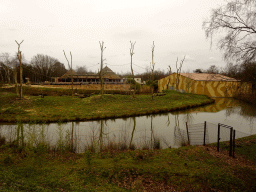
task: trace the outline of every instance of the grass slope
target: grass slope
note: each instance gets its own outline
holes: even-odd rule
[[[49,151],[41,145],[19,148],[13,144],[6,144],[0,145],[0,190],[3,191],[176,191],[256,191],[256,185],[255,181],[256,175],[255,160],[250,161],[250,155],[255,149],[255,136],[239,140],[240,149],[247,149],[247,154],[237,152],[235,160],[226,153],[216,152],[216,147],[212,145],[205,146],[188,146],[177,149],[151,150],[119,151],[114,151],[110,149],[100,153],[92,153],[88,150],[83,154],[76,154],[65,151]]]
[[[109,118],[134,116],[155,113],[165,112],[189,108],[190,107],[194,107],[212,102],[212,100],[205,96],[200,95],[180,93],[173,91],[168,91],[166,95],[155,97],[153,101],[150,95],[138,95],[134,98],[129,95],[95,95],[85,98],[66,96],[47,96],[43,98],[39,96],[25,96],[23,100],[17,100],[15,94],[11,93],[0,92],[0,121],[5,122],[46,122],[69,121],[87,120]]]

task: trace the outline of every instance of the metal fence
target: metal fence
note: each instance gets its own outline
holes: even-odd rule
[[[234,128],[230,126],[222,124],[213,124],[205,121],[204,123],[194,124],[188,125],[186,122],[186,130],[187,142],[191,145],[204,145],[217,142],[217,151],[219,151],[220,146],[220,142],[227,141],[229,141],[229,147],[228,145],[229,151],[229,156],[233,156],[234,158],[235,146],[235,139],[238,138],[249,136],[251,134],[247,134],[240,131],[234,130]],[[212,139],[209,138],[209,134],[211,137]]]

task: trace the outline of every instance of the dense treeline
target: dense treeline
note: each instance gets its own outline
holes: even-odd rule
[[[27,62],[24,58],[22,62],[23,70],[23,82],[26,82],[27,77],[33,83],[39,83],[52,80],[51,77],[59,77],[66,73],[67,69],[65,68],[64,64],[59,62],[58,59],[42,54],[38,54],[31,58],[31,62]],[[15,83],[15,73],[17,74],[17,78],[19,81],[19,62],[17,58],[11,56],[7,53],[2,53],[0,58],[0,83],[6,83],[10,84]],[[148,70],[143,73],[136,76],[137,78],[141,78],[142,81],[147,81],[152,79],[152,73]],[[168,75],[164,71],[156,70],[153,75],[153,79],[158,80]],[[88,72],[85,66],[79,66],[75,71],[79,74],[89,73]],[[132,76],[128,73],[123,75],[119,75],[122,77],[127,77]]]
[[[22,63],[23,73],[23,82],[26,82],[26,78],[29,78],[30,81],[34,83],[39,83],[47,81],[51,81],[51,77],[58,77],[64,74],[67,70],[64,65],[65,64],[61,63],[56,59],[47,55],[39,54],[37,54],[37,55],[33,57],[29,63],[25,60],[23,59]],[[18,81],[19,79],[19,63],[17,57],[12,57],[7,53],[2,53],[0,59],[1,57],[0,64],[0,83],[15,83],[15,73],[17,76]]]
[[[244,82],[248,82],[252,83],[254,91],[256,88],[256,62],[251,62],[253,63],[244,63],[240,65],[237,64],[235,65],[231,63],[228,63],[225,68],[219,68],[214,65],[210,66],[207,70],[198,69],[194,70],[194,72],[199,73],[207,73],[220,74],[228,76],[242,81]]]

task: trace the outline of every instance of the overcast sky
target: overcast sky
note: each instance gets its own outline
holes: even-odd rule
[[[213,65],[220,67],[225,67],[226,62],[224,62],[222,53],[214,46],[210,47],[210,40],[205,39],[205,34],[202,28],[202,23],[205,19],[210,17],[211,9],[219,6],[225,1],[201,0],[118,0],[4,0],[0,0],[0,53],[9,52],[12,56],[17,52],[17,45],[14,40],[20,41],[25,40],[21,45],[21,50],[28,62],[37,54],[45,54],[55,58],[64,64],[68,68],[67,62],[63,54],[63,50],[67,53],[72,52],[74,68],[78,66],[86,66],[88,70],[98,71],[100,60],[100,50],[99,41],[103,41],[106,48],[104,52],[105,63],[115,72],[123,73],[130,72],[130,41],[136,41],[133,58],[135,74],[145,72],[151,61],[151,49],[153,41],[155,42],[155,68],[166,71],[169,64],[174,71],[177,57],[181,60],[184,55],[187,55],[182,70],[185,72],[192,71],[198,68],[206,69]],[[216,45],[218,39],[213,39],[213,44]]]

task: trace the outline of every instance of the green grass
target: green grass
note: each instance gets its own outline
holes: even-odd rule
[[[255,163],[256,165],[256,135],[254,135],[250,136],[241,138],[235,140],[235,154],[237,155],[243,156],[243,158],[247,159]],[[230,144],[229,141],[224,141],[226,142],[220,142],[220,149],[227,151],[229,151],[230,148],[229,147]],[[214,143],[210,145],[217,146],[217,143]]]
[[[256,165],[256,135],[251,135],[253,136],[241,138],[236,140],[236,144],[235,153],[241,155],[245,158],[246,158],[251,161],[255,163]]]
[[[235,159],[227,156],[225,158],[213,156],[207,149],[210,146],[188,146],[177,149],[152,150],[116,151],[112,153],[109,151],[94,153],[87,151],[83,154],[77,154],[66,151],[47,151],[29,147],[23,147],[19,152],[12,146],[4,144],[0,148],[0,191],[157,191],[242,191],[255,191],[256,187],[255,182],[256,171],[255,170],[255,162],[250,161],[251,167],[243,163],[247,155],[236,153],[239,158]],[[246,144],[255,138],[246,138],[239,143],[243,147],[251,148]]]
[[[165,112],[184,109],[198,106],[212,102],[212,100],[205,96],[200,95],[180,93],[173,91],[168,91],[165,96],[156,96],[153,101],[150,95],[137,95],[134,99],[131,95],[107,94],[102,96],[100,95],[92,95],[91,97],[83,98],[67,96],[46,96],[42,98],[39,96],[24,96],[23,100],[17,100],[15,94],[4,92],[4,89],[0,89],[0,121],[5,122],[47,122],[70,121],[88,120],[110,118],[134,116]]]

